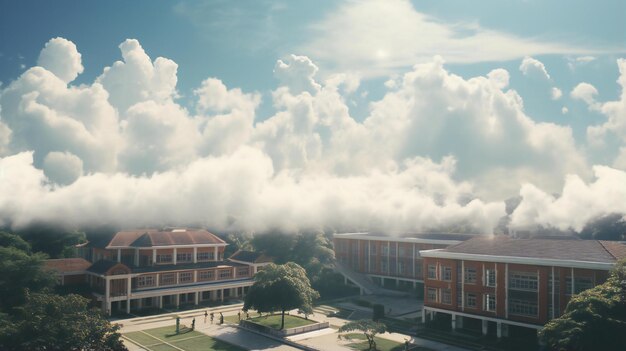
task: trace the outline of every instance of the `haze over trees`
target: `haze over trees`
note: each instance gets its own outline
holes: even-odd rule
[[[282,315],[280,329],[284,329],[284,318],[285,312],[296,308],[305,311],[311,311],[315,299],[319,298],[319,294],[312,287],[304,269],[296,263],[290,262],[282,265],[270,264],[255,275],[254,282],[245,298],[243,310],[247,311],[250,309],[254,309],[260,312],[271,312],[280,311]]]

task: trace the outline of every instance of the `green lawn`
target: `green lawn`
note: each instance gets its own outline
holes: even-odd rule
[[[375,337],[376,346],[379,351],[404,351],[404,344],[397,342],[377,337]],[[367,350],[369,346],[368,342],[363,334],[358,334],[354,333],[352,334],[348,334],[342,337],[352,340],[361,340],[347,345],[349,347],[356,350]],[[432,349],[421,347],[411,349],[411,350],[424,351],[434,351]]]
[[[270,327],[275,329],[279,329],[281,325],[281,314],[275,314],[271,315],[251,318],[249,321],[265,326]],[[299,327],[317,323],[316,321],[310,320],[305,319],[301,317],[289,315],[285,315],[285,329]]]
[[[181,326],[181,334],[175,335],[175,326],[170,326],[123,334],[125,337],[147,350],[156,351],[173,351],[179,348],[187,351],[206,350],[233,351],[243,351],[244,349],[218,340],[196,331],[191,331]]]

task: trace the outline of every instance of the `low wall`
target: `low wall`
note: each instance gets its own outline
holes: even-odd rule
[[[327,328],[329,327],[329,322],[317,323],[304,326],[300,327],[291,328],[282,330],[278,330],[265,326],[246,320],[240,320],[239,325],[245,328],[257,331],[263,333],[283,338],[289,336],[295,335]]]

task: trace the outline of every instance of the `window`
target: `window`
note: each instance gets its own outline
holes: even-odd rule
[[[537,306],[537,302],[533,300],[509,299],[509,313],[517,315],[526,316],[533,316],[533,317],[537,316],[538,309]]]
[[[494,312],[496,309],[496,299],[494,294],[488,294],[484,295],[484,310],[487,311]]]
[[[437,289],[433,288],[428,288],[427,291],[427,295],[428,301],[437,303]]]
[[[460,307],[462,304],[462,293],[460,289],[458,291],[457,289],[457,294],[456,298],[457,302],[457,306]]]
[[[489,287],[495,287],[496,283],[496,272],[497,271],[488,269],[485,273],[486,277],[485,278],[485,285]]]
[[[466,294],[465,307],[473,308],[476,308],[476,295],[473,293],[468,293]]]
[[[398,265],[398,273],[399,275],[403,275],[405,273],[404,264],[403,262],[399,262]]]
[[[422,276],[422,264],[423,266],[422,260],[417,260],[415,263],[415,277],[417,277],[421,278]]]
[[[583,277],[579,278],[575,278],[574,293],[578,294],[583,291],[589,289],[593,287],[593,282],[591,278]],[[570,295],[572,290],[571,283],[571,278],[567,276],[566,281],[566,289],[565,294]]]
[[[381,272],[383,273],[387,273],[388,271],[388,265],[386,261],[386,260],[382,261],[381,262]]]
[[[155,285],[155,280],[153,275],[149,275],[145,276],[139,276],[137,279],[137,287],[140,288],[146,287],[150,287]]]
[[[451,304],[451,289],[442,289],[442,303],[445,304]]]
[[[464,282],[468,284],[475,284],[477,279],[477,272],[475,268],[465,268],[464,278]]]
[[[192,260],[192,253],[177,253],[177,263],[182,262],[191,262]]]
[[[172,255],[170,254],[159,254],[158,256],[157,254],[157,258],[156,262],[159,263],[171,263],[172,261]]]
[[[434,265],[428,265],[428,278],[431,279],[436,279],[436,266]]]
[[[376,255],[377,253],[377,245],[373,244],[371,244],[370,247],[370,254],[372,255]]]
[[[389,246],[385,244],[385,245],[382,246],[382,255],[384,256],[388,256],[389,254]]]
[[[169,273],[165,274],[161,274],[160,279],[160,285],[167,285],[176,284],[176,274],[174,273]]]
[[[245,277],[249,275],[249,267],[239,267],[241,268],[237,268],[237,277]]]
[[[209,261],[214,259],[214,252],[198,252],[197,255],[197,260],[200,261]]]
[[[181,272],[179,275],[179,283],[186,283],[193,282],[193,273],[191,272]]]
[[[220,270],[219,273],[219,279],[227,279],[232,277],[232,270],[228,269],[229,270]]]
[[[510,289],[530,291],[537,291],[538,285],[537,274],[532,272],[511,272],[509,280],[509,287]]]
[[[443,266],[442,267],[442,280],[447,281],[451,281],[451,275],[452,271],[451,267]]]
[[[202,280],[202,281],[206,280],[210,280],[214,279],[214,272],[212,271],[200,271],[198,274],[198,280]]]

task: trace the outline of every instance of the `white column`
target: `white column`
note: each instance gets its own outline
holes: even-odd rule
[[[154,249],[152,251],[152,263],[153,265],[156,264],[157,258],[157,251],[158,250]]]
[[[214,261],[218,261],[219,259],[219,253],[218,248],[219,247],[215,246],[214,251]]]
[[[130,275],[129,275],[127,279],[127,297],[126,304],[127,304],[126,308],[126,312],[129,313],[130,313],[131,294],[132,283],[132,279]]]
[[[482,320],[482,333],[483,335],[487,335],[488,333],[488,321],[486,320]]]
[[[178,308],[180,304],[180,296],[177,292],[177,294],[175,294],[175,302],[176,308]]]
[[[117,262],[121,262],[121,249],[117,249]]]
[[[199,303],[199,292],[196,291],[195,294],[195,305],[198,305]]]
[[[502,336],[502,324],[503,323],[499,322],[497,324],[497,338],[501,338]]]
[[[555,292],[555,268],[556,267],[552,266],[551,278],[551,282],[552,286],[551,291],[552,297],[551,295],[552,308],[551,319],[554,319],[555,317]]]
[[[237,267],[233,267],[233,278],[234,280],[237,276]]]
[[[140,265],[139,264],[139,249],[135,249],[134,264],[136,266]]]
[[[105,292],[104,303],[106,310],[106,312],[110,317],[111,313],[111,304],[109,296],[110,295],[110,291],[109,278],[107,277],[105,277]]]
[[[193,257],[192,259],[194,264],[197,263],[197,247],[193,247]]]
[[[424,307],[422,310],[422,322],[423,324],[426,323],[426,310]]]
[[[221,297],[221,300],[223,303],[224,299],[224,289],[221,289],[221,295],[220,293]]]
[[[158,296],[157,298],[158,302],[158,306],[160,310],[161,309],[163,308],[163,298],[162,296]]]
[[[131,299],[129,297],[126,301],[126,313],[129,314],[130,314]]]
[[[196,270],[194,270],[193,281],[194,283],[198,281],[197,279],[197,275],[198,271]]]
[[[457,315],[453,314],[451,316],[451,327],[452,331],[455,331],[456,329],[456,316]]]
[[[174,248],[173,251],[173,264],[176,265],[177,263],[177,248]]]

